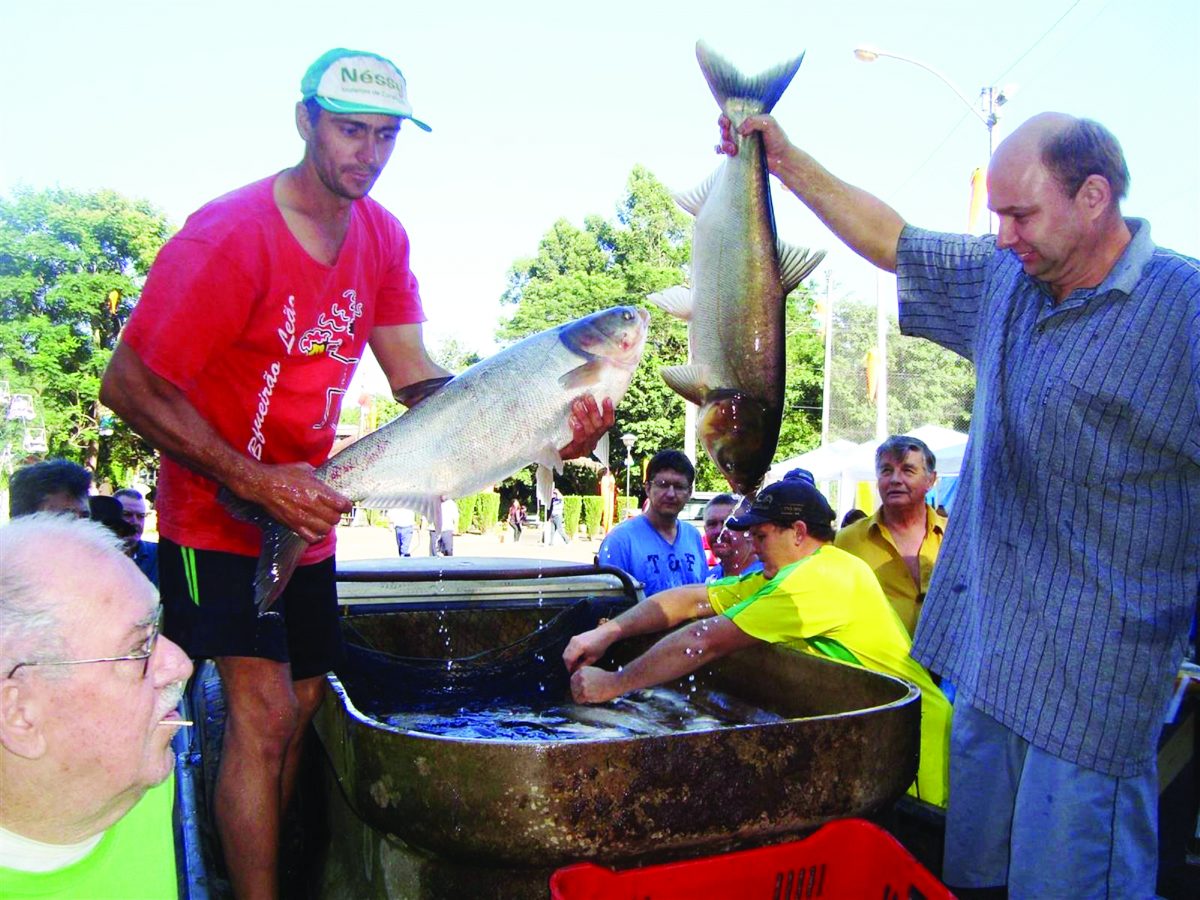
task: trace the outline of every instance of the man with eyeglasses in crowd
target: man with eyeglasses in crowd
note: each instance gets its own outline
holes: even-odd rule
[[[39,513],[16,519],[0,528],[0,741],[0,896],[7,898],[91,898],[97,900],[176,897],[178,893],[172,821],[173,791],[171,738],[181,723],[175,710],[193,666],[180,648],[159,634],[161,610],[155,589],[124,553],[117,538],[101,524],[58,514]]]
[[[679,525],[678,518],[691,495],[695,472],[693,465],[683,452],[668,449],[659,451],[649,462],[645,485],[648,507],[644,514],[619,524],[605,537],[598,555],[598,563],[619,567],[643,583],[646,598],[672,587],[704,582],[707,575],[706,558],[699,530],[688,524]]]

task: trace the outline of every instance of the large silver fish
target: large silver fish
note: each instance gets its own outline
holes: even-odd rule
[[[315,470],[316,477],[364,507],[408,507],[432,518],[443,496],[460,497],[494,484],[531,462],[539,463],[538,488],[544,502],[548,502],[553,470],[563,471],[558,449],[570,443],[569,408],[572,400],[590,392],[600,404],[607,397],[616,405],[623,396],[642,355],[649,316],[644,309],[617,306],[533,335],[470,367],[406,413],[339,452]],[[236,515],[258,523],[264,532],[255,585],[259,612],[265,612],[283,591],[306,545],[299,535],[265,515],[261,509],[228,496],[225,500]],[[595,452],[606,462],[607,434]]]
[[[677,287],[648,298],[666,311],[689,322],[690,364],[661,370],[669,387],[699,407],[696,430],[700,441],[735,491],[746,495],[759,487],[774,457],[782,417],[785,383],[785,297],[817,266],[825,254],[782,244],[777,239],[762,138],[757,132],[745,137],[735,135],[739,148],[697,192],[675,198],[695,218],[691,267],[692,288]],[[800,66],[804,54],[750,79],[699,41],[696,55],[714,97],[735,128],[748,116],[770,112]]]

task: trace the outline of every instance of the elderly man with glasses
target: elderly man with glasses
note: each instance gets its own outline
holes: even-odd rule
[[[644,486],[649,504],[645,514],[617,525],[604,539],[598,555],[598,562],[621,568],[643,583],[647,598],[668,588],[704,582],[707,574],[706,558],[700,532],[689,524],[680,525],[678,518],[691,495],[695,472],[692,464],[685,454],[676,450],[661,450],[650,461]]]
[[[0,529],[0,783],[0,897],[164,898],[177,896],[172,815],[173,791],[171,738],[181,722],[175,709],[193,666],[179,647],[159,635],[161,609],[155,589],[123,552],[117,537],[98,523],[41,513],[14,520]]]

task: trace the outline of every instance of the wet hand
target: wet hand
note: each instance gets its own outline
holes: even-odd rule
[[[577,703],[597,704],[619,697],[622,692],[619,686],[619,676],[615,673],[589,666],[585,666],[574,673],[571,679],[571,688],[573,700]]]
[[[591,454],[599,441],[615,421],[615,412],[611,399],[606,398],[602,407],[598,405],[594,397],[589,394],[577,398],[572,401],[570,412],[571,442],[558,452],[563,460],[585,457]]]
[[[589,665],[599,659],[609,645],[609,641],[605,640],[596,629],[578,634],[572,637],[563,653],[563,660],[568,672],[574,672],[582,666]]]
[[[742,121],[736,130],[736,135],[731,120],[722,114],[717,121],[721,132],[721,139],[715,148],[717,153],[735,157],[738,151],[736,139],[737,134],[744,137],[756,132],[762,135],[768,167],[774,173],[792,145],[786,134],[775,119],[768,115],[751,116]]]
[[[351,511],[353,505],[351,501],[315,477],[313,467],[304,462],[278,465],[264,465],[253,479],[249,491],[237,491],[240,495],[261,505],[271,517],[295,531],[307,542],[313,543],[322,539],[337,525],[342,515]]]

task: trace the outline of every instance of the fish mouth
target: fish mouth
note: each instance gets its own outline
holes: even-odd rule
[[[751,494],[762,483],[775,452],[780,425],[780,408],[736,391],[719,391],[711,395],[699,412],[697,429],[701,442],[732,488],[740,494]]]

